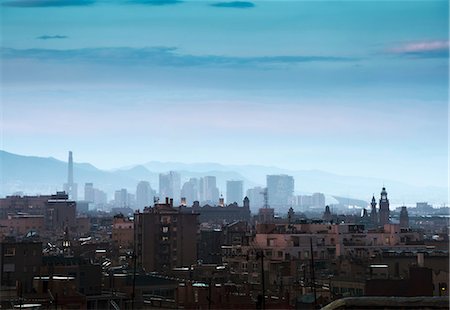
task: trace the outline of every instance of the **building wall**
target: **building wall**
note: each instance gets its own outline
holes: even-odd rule
[[[181,213],[179,209],[173,208],[173,204],[167,201],[166,204],[157,204],[152,208],[147,208],[141,213],[135,213],[135,239],[137,251],[137,263],[147,271],[165,271],[170,270],[175,267],[188,266],[197,262],[197,234],[198,224],[197,220],[198,214],[194,213]]]

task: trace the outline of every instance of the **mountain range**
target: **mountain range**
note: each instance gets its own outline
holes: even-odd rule
[[[447,202],[448,189],[443,187],[419,187],[396,181],[356,176],[344,176],[318,170],[289,170],[270,166],[248,165],[224,165],[216,163],[184,163],[151,161],[146,163],[133,166],[124,167],[113,170],[101,170],[88,163],[74,163],[74,179],[79,185],[79,196],[82,196],[84,183],[93,182],[95,187],[106,191],[110,199],[116,189],[127,188],[131,193],[135,192],[137,183],[141,180],[149,181],[152,187],[158,191],[159,173],[166,172],[172,170],[180,173],[182,183],[192,177],[199,177],[209,175],[216,176],[219,189],[225,196],[226,180],[244,180],[244,189],[256,186],[265,186],[266,174],[286,174],[295,177],[295,194],[306,194],[316,192],[323,192],[329,197],[334,196],[345,197],[369,201],[374,193],[377,199],[381,189],[385,184],[392,204],[413,204],[419,201],[427,201],[438,206]],[[24,156],[0,150],[0,195],[4,196],[19,192],[30,194],[49,194],[62,189],[63,185],[67,180],[67,163],[51,157]]]

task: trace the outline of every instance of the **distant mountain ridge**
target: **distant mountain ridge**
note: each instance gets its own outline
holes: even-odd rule
[[[346,197],[369,201],[374,193],[377,198],[382,187],[385,183],[392,203],[414,203],[418,201],[426,201],[439,205],[447,202],[448,189],[437,187],[418,187],[395,181],[383,180],[367,177],[343,176],[317,170],[290,170],[272,167],[253,165],[224,165],[216,163],[197,163],[191,164],[150,161],[146,163],[110,171],[101,170],[88,163],[74,163],[74,179],[79,185],[79,196],[82,197],[84,183],[93,182],[95,187],[106,191],[111,199],[115,189],[126,188],[133,194],[137,184],[141,180],[149,181],[152,187],[158,191],[159,173],[172,170],[180,172],[182,182],[191,177],[198,177],[215,174],[220,191],[225,195],[226,181],[232,179],[244,181],[244,187],[265,186],[266,174],[285,174],[292,175],[295,180],[295,189],[297,194],[320,192],[333,196]],[[67,163],[50,157],[23,156],[0,150],[0,195],[4,196],[19,191],[29,194],[43,193],[50,193],[61,189],[67,178]]]

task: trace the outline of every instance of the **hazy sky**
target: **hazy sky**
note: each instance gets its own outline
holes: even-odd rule
[[[447,186],[448,162],[448,102],[449,12],[448,1],[273,1],[229,2],[157,0],[137,1],[50,0],[5,0],[1,2],[2,54],[1,111],[2,149],[19,154],[55,157],[66,161],[68,149],[73,151],[75,161],[89,162],[101,168],[112,168],[154,160],[188,162],[217,162],[227,164],[261,164],[293,169],[317,169],[348,175],[372,176],[403,181],[409,184]]]

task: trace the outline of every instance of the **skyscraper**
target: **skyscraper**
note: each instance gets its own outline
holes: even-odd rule
[[[226,198],[226,203],[229,204],[236,202],[238,203],[242,201],[243,197],[243,181],[237,180],[238,181],[232,180],[231,181],[227,181]]]
[[[168,197],[173,199],[175,203],[179,203],[181,195],[181,182],[179,173],[173,171],[168,172],[170,173],[165,174],[161,173],[159,176],[159,195],[161,199]]]
[[[252,208],[254,208],[256,210],[263,207],[264,203],[264,196],[262,193],[264,190],[264,188],[258,186],[258,187],[251,188],[247,190],[247,196],[251,202]]]
[[[267,175],[267,190],[269,206],[272,208],[286,208],[292,204],[292,198],[294,191],[294,177],[287,175]]]
[[[95,190],[93,184],[94,183],[85,183],[84,192],[84,200],[90,202],[94,202],[95,200]]]
[[[127,189],[123,189],[119,190],[116,190],[115,193],[114,199],[114,203],[116,207],[121,208],[129,206],[129,203],[128,198],[129,200]]]
[[[200,200],[207,203],[214,204],[218,202],[219,198],[219,191],[216,185],[216,177],[214,176],[206,176],[201,178],[200,179],[199,185],[200,191]]]
[[[146,181],[140,181],[137,186],[136,191],[136,208],[141,209],[145,207],[149,206],[154,203],[153,202],[154,196],[156,195],[155,191],[151,188],[150,183]]]
[[[196,178],[190,178],[189,181],[185,182],[181,190],[181,197],[185,198],[187,203],[191,205],[194,201],[198,201],[200,199],[199,196],[199,180]]]
[[[77,194],[78,190],[77,185],[74,181],[73,174],[73,160],[72,151],[69,151],[68,166],[68,182],[64,184],[64,191],[68,194],[69,198],[73,200],[77,200]]]

